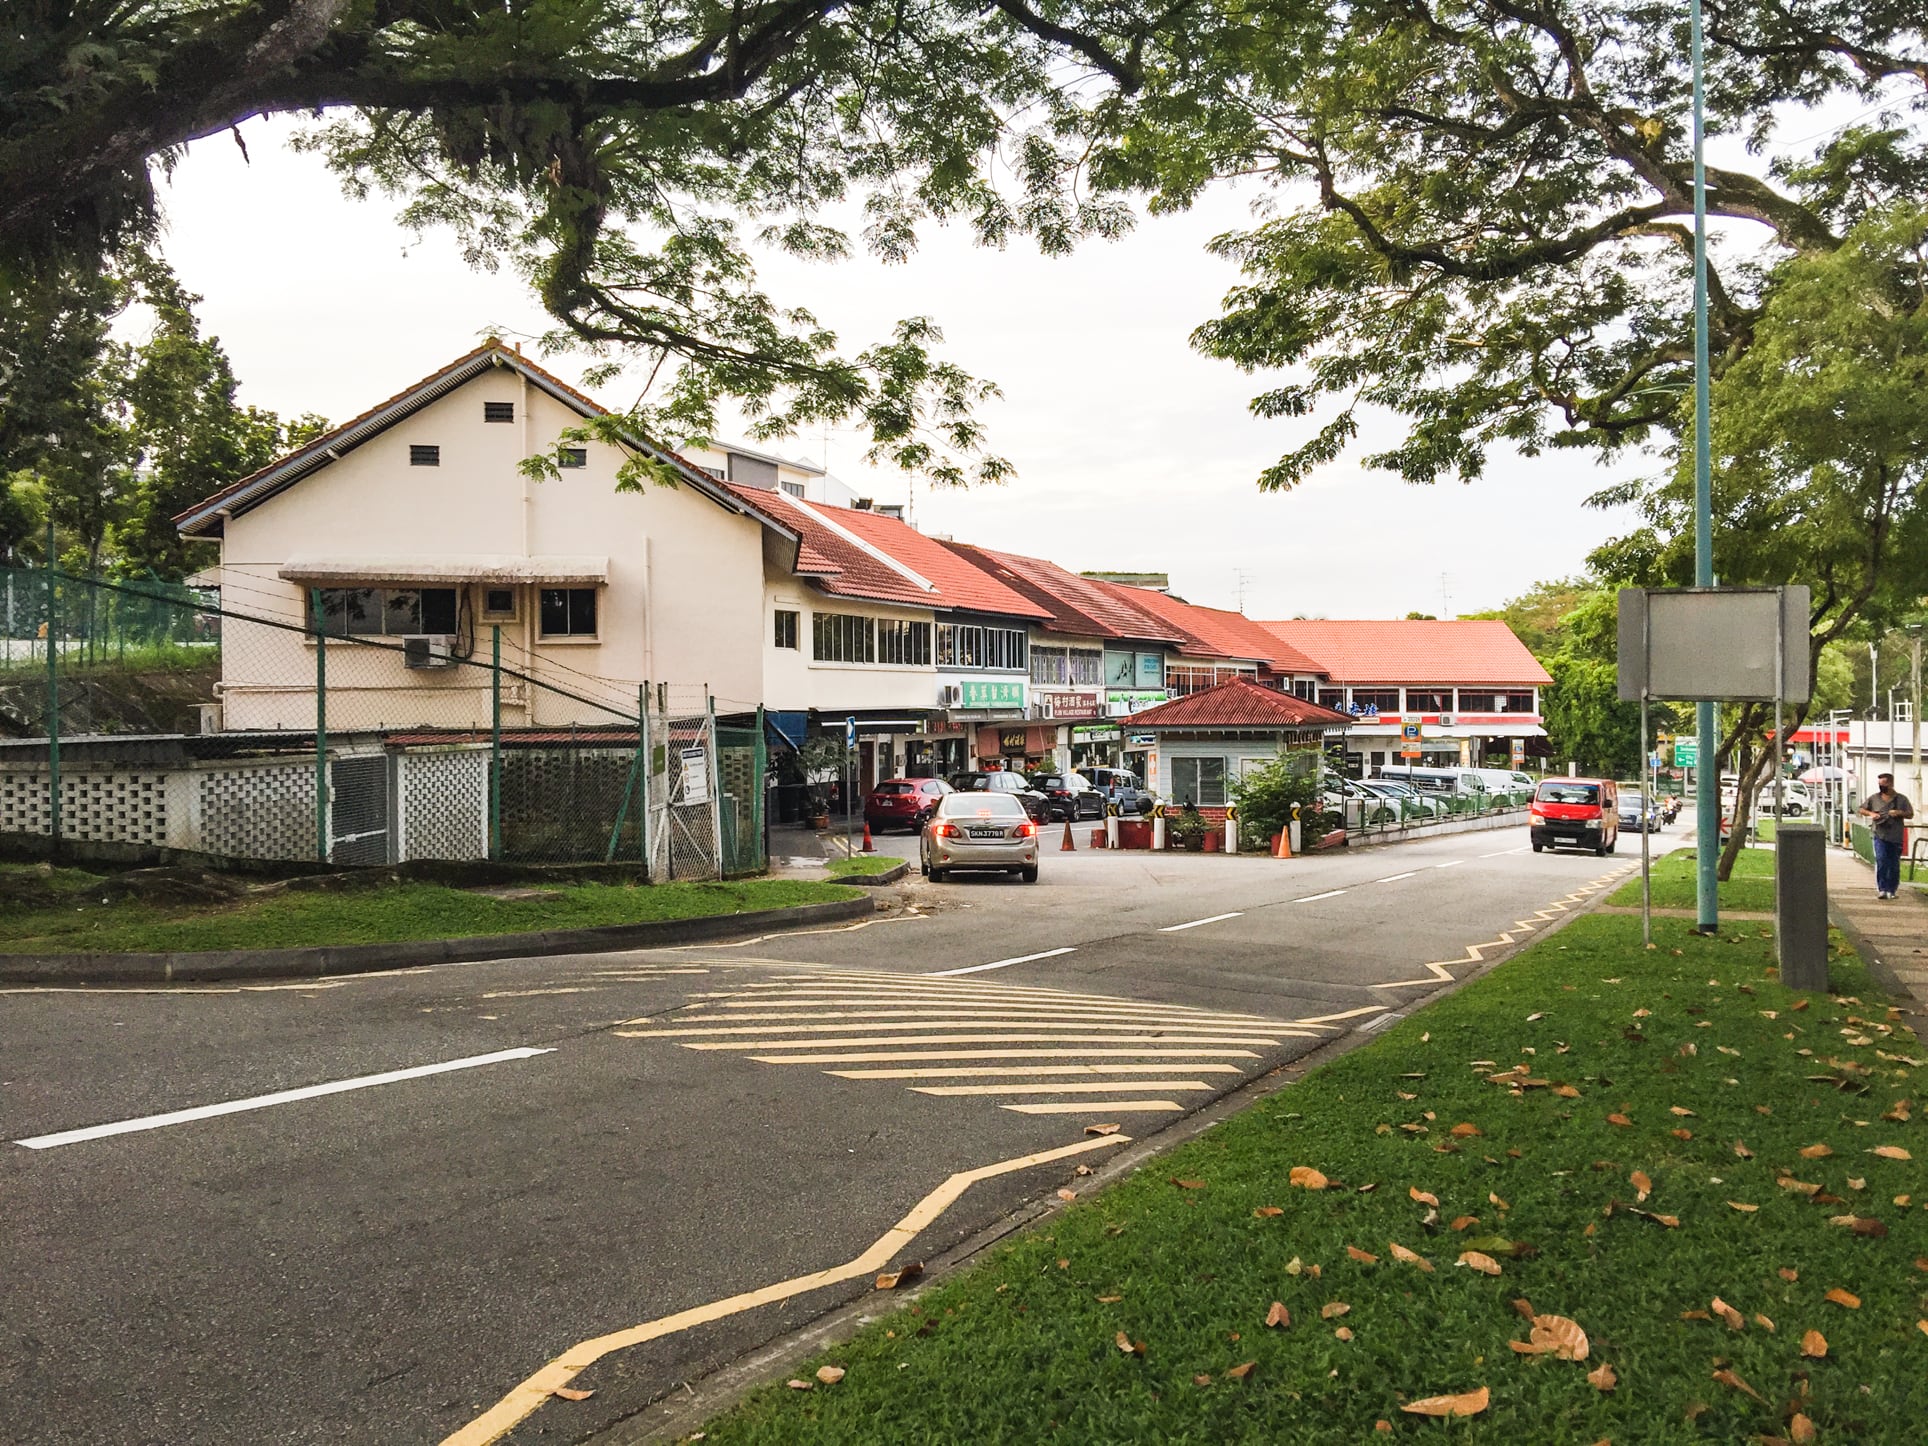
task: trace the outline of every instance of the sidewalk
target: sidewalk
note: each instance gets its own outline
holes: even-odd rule
[[[1919,890],[1906,886],[1897,900],[1881,901],[1874,892],[1872,868],[1852,852],[1832,847],[1827,856],[1829,910],[1831,921],[1846,934],[1874,974],[1905,1009],[1928,1016],[1928,902]]]

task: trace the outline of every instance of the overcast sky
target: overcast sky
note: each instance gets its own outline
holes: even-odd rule
[[[1631,519],[1583,507],[1584,497],[1621,476],[1574,455],[1496,458],[1481,482],[1414,487],[1341,461],[1292,494],[1260,494],[1256,474],[1306,434],[1308,424],[1253,420],[1245,404],[1266,382],[1192,352],[1186,339],[1236,280],[1233,268],[1204,254],[1206,240],[1247,221],[1243,201],[1223,193],[1190,215],[1143,220],[1131,238],[1047,260],[1021,244],[1002,252],[977,249],[963,230],[929,231],[915,261],[891,268],[862,257],[830,266],[771,261],[763,279],[780,304],[806,305],[856,352],[902,316],[931,314],[946,330],[945,355],[1004,390],[984,412],[994,449],[1015,463],[1016,480],[997,488],[918,494],[915,514],[924,531],[1052,559],[1070,568],[1167,571],[1177,592],[1200,604],[1238,606],[1254,617],[1446,615],[1495,607],[1536,581],[1578,572],[1588,551]],[[227,135],[196,144],[163,185],[167,254],[187,286],[203,295],[202,324],[223,341],[241,378],[243,400],[287,414],[315,410],[338,422],[401,389],[489,335],[532,338],[546,328],[541,312],[514,275],[469,269],[446,234],[417,238],[396,226],[391,202],[349,202],[318,160],[279,145],[283,123],[247,126],[251,165]],[[774,449],[822,463],[878,501],[904,501],[903,476],[866,469],[859,434],[797,436]],[[1397,418],[1364,425],[1358,456],[1396,440]],[[544,362],[571,383],[580,380],[580,360],[564,355]],[[600,401],[621,408],[635,399],[619,383],[601,389]]]

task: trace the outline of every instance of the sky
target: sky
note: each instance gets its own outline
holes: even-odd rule
[[[763,266],[763,282],[780,304],[805,306],[842,335],[847,354],[885,336],[899,317],[932,315],[945,331],[944,355],[1003,389],[982,411],[992,450],[1012,461],[1017,476],[1004,486],[938,491],[919,483],[913,507],[923,531],[1046,558],[1071,568],[1167,572],[1180,596],[1260,617],[1398,617],[1412,611],[1444,616],[1496,607],[1539,581],[1578,573],[1593,546],[1631,525],[1631,514],[1586,508],[1587,495],[1657,462],[1637,459],[1606,471],[1582,456],[1495,456],[1482,480],[1413,487],[1353,461],[1398,439],[1398,418],[1367,419],[1354,452],[1290,494],[1261,494],[1256,475],[1306,435],[1312,423],[1255,420],[1246,402],[1269,382],[1193,352],[1187,338],[1237,279],[1234,268],[1204,252],[1210,237],[1248,222],[1245,200],[1219,192],[1190,214],[1144,219],[1129,237],[1048,259],[1019,243],[1002,252],[976,247],[962,228],[930,230],[910,263],[890,267],[859,254],[844,263],[810,265],[777,256]],[[241,400],[283,413],[318,412],[338,422],[401,390],[491,335],[532,340],[548,328],[540,308],[513,273],[472,270],[447,234],[414,235],[396,224],[391,200],[348,200],[317,158],[286,149],[289,122],[255,121],[244,128],[249,159],[228,135],[195,143],[160,186],[168,224],[162,247],[186,286],[202,295],[202,327],[222,340],[241,380]],[[861,435],[846,429],[758,445],[821,464],[878,502],[907,501],[904,475],[865,467]],[[563,353],[542,363],[574,384],[584,360]],[[621,381],[599,388],[599,400],[619,409],[635,399]]]

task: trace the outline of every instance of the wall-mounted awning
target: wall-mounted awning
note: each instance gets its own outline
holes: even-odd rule
[[[528,583],[569,584],[599,584],[607,581],[608,560],[605,556],[462,554],[296,555],[278,570],[282,579],[310,584],[443,584],[466,583],[515,584]]]

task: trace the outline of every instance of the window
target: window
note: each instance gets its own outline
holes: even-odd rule
[[[559,469],[578,469],[587,467],[587,448],[575,447],[561,447],[557,455],[557,465]]]
[[[1461,691],[1459,695],[1459,710],[1471,713],[1489,713],[1504,710],[1498,700],[1500,695],[1489,691],[1481,692]]]
[[[779,484],[782,491],[792,497],[803,498],[806,493],[804,484],[783,479]]]
[[[780,609],[774,612],[773,645],[778,648],[795,650],[799,647],[798,632],[799,615],[797,611]]]
[[[513,620],[516,615],[516,590],[512,587],[490,587],[484,589],[482,611],[485,620]]]
[[[1508,692],[1500,695],[1499,701],[1505,711],[1532,713],[1537,711],[1534,690]]]
[[[1069,682],[1075,685],[1097,687],[1103,685],[1104,677],[1104,654],[1097,650],[1072,649],[1069,653]]]
[[[457,602],[454,588],[356,588],[320,589],[324,632],[337,636],[396,636],[455,633],[457,626]]]
[[[817,612],[813,614],[813,659],[820,662],[866,663],[875,661],[875,638],[873,620],[866,617]]]
[[[881,663],[911,666],[929,666],[931,661],[931,624],[923,622],[882,620],[877,623],[877,658]]]
[[[1398,712],[1400,708],[1400,694],[1398,688],[1388,689],[1353,689],[1351,695],[1351,703],[1361,711],[1369,709],[1386,712]]]
[[[502,401],[484,401],[484,422],[489,423],[512,423],[515,419],[514,403]]]
[[[539,595],[539,627],[542,637],[594,637],[597,633],[597,593],[595,588],[543,588]]]
[[[1033,682],[1044,684],[1061,684],[1067,681],[1068,658],[1067,649],[1060,647],[1037,646],[1030,649],[1030,677]]]
[[[1453,689],[1421,689],[1407,688],[1406,693],[1406,707],[1409,711],[1433,713],[1449,713],[1455,710]]]
[[[439,445],[427,444],[411,444],[409,448],[409,460],[411,466],[439,466]]]
[[[1027,668],[1028,634],[1020,630],[957,624],[941,624],[937,630],[937,659],[940,666],[1018,671]]]
[[[1317,693],[1317,703],[1321,706],[1338,711],[1343,711],[1345,707],[1345,701],[1344,690],[1340,688],[1320,688]]]
[[[727,480],[724,468],[703,464],[698,464],[698,470],[719,481]]]
[[[1223,806],[1226,802],[1226,760],[1221,757],[1190,758],[1180,757],[1171,760],[1173,778],[1172,797],[1182,805],[1187,802],[1200,806]]]

